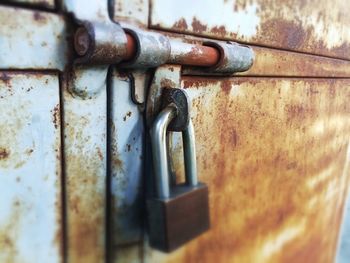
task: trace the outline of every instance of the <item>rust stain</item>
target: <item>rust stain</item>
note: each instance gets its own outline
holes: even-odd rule
[[[124,172],[124,166],[123,162],[121,158],[121,155],[118,149],[118,144],[115,136],[112,136],[112,145],[111,149],[112,153],[112,166],[115,171],[119,171]],[[111,125],[111,130],[112,134],[115,134],[116,132],[115,125],[113,121]],[[112,173],[112,176],[115,176],[116,174],[117,173]]]
[[[225,27],[225,26],[216,26],[212,28],[211,27],[211,32],[215,34],[216,35],[218,35],[224,37],[227,33]]]
[[[162,87],[174,87],[175,85],[175,84],[172,80],[168,79],[162,79],[160,85]]]
[[[225,94],[229,94],[232,88],[231,82],[228,80],[224,80],[220,83],[222,90],[223,90]]]
[[[304,45],[308,37],[310,37],[311,30],[310,28],[306,30],[302,25],[295,22],[289,21],[285,21],[281,19],[269,19],[262,24],[260,28],[260,32],[269,32],[268,38],[267,42],[268,41],[274,45],[276,44],[280,47],[287,47],[291,49],[298,49]],[[258,36],[262,37],[261,35]]]
[[[53,123],[55,128],[56,128],[57,130],[60,125],[60,105],[58,104],[53,108],[55,109],[51,110],[53,119]]]
[[[123,161],[119,158],[121,157],[119,157],[114,154],[113,157],[113,169],[118,170],[124,171],[123,170]]]
[[[100,148],[101,147],[97,147],[97,152],[98,156],[101,161],[103,160],[103,154]]]
[[[96,143],[89,132],[83,132],[91,129],[91,123],[90,115],[85,116],[69,109],[72,103],[77,103],[65,88],[64,99],[66,99],[64,131],[65,133],[65,172],[67,176],[66,183],[66,189],[67,237],[66,242],[68,262],[101,262],[105,257],[104,253],[105,243],[104,229],[105,215],[105,196],[103,178],[103,154],[100,144]],[[99,134],[103,139],[106,134]],[[102,118],[100,121],[105,122]]]
[[[207,78],[184,77],[183,84],[190,90],[197,147],[197,163],[199,179],[207,183],[210,189],[211,230],[175,253],[165,257],[148,255],[151,262],[227,262],[228,258],[232,262],[332,262],[334,258],[338,234],[349,177],[349,173],[344,170],[349,142],[350,122],[349,118],[350,108],[348,101],[350,94],[350,80],[304,79],[233,78],[223,84],[218,80]],[[175,162],[176,171],[183,168],[183,160]],[[174,158],[182,157],[182,152],[176,149]],[[225,92],[224,86],[233,86],[235,90]],[[334,230],[329,232],[330,224]]]
[[[7,159],[9,157],[10,153],[8,149],[4,148],[0,148],[0,160]]]
[[[304,76],[327,77],[350,77],[350,63],[347,61],[322,57],[311,55],[302,54],[279,50],[257,47],[253,47],[256,57],[256,58],[251,69],[243,73],[238,73],[239,75],[270,76],[293,76],[300,77]]]
[[[10,215],[6,219],[4,224],[0,226],[0,239],[1,255],[1,259],[5,262],[25,262],[25,260],[21,259],[18,254],[18,245],[16,242],[20,234],[19,230],[20,230],[21,219],[23,218],[23,209],[20,204],[19,200],[15,199],[12,204],[12,208]]]
[[[125,121],[128,119],[126,118],[130,118],[132,114],[131,110],[130,112],[129,110],[123,118],[124,122]]]
[[[35,21],[40,22],[46,22],[47,18],[40,12],[39,11],[35,11],[33,14],[33,17]]]
[[[186,20],[183,18],[180,19],[180,20],[176,22],[173,26],[173,28],[175,28],[179,30],[187,30],[188,28],[188,26]]]
[[[207,11],[200,7],[196,11],[196,6],[190,3],[188,8],[195,10],[191,13],[183,11],[176,15],[176,23],[168,25],[166,19],[160,16],[152,26],[163,29],[169,29],[179,32],[194,33],[192,34],[219,38],[225,40],[229,39],[264,46],[300,51],[312,54],[317,54],[329,56],[337,58],[349,59],[350,39],[347,29],[350,25],[350,20],[345,11],[347,7],[346,3],[342,0],[329,2],[325,0],[317,1],[301,1],[285,0],[281,6],[278,0],[238,0],[233,2],[232,8],[228,8],[224,1],[217,2],[213,8],[214,16],[223,15],[214,22],[206,21],[206,15],[201,15]],[[212,4],[205,6],[210,9]],[[191,22],[192,28],[187,25]],[[251,23],[244,23],[249,20]]]
[[[6,72],[2,72],[0,75],[0,81],[4,82],[7,86],[10,84],[11,77]]]
[[[207,25],[203,25],[196,17],[194,17],[191,24],[194,32],[197,33],[201,33],[207,30]]]

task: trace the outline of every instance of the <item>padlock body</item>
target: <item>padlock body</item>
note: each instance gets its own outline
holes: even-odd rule
[[[165,252],[170,252],[174,250],[192,239],[198,236],[209,229],[210,225],[208,197],[208,188],[204,183],[200,183],[196,186],[192,187],[184,184],[178,185],[172,188],[170,198],[164,200],[160,199],[149,199],[147,202],[147,207],[149,228],[150,242],[151,246]]]

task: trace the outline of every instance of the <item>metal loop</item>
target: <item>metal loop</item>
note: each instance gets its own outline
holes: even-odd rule
[[[153,162],[155,177],[156,184],[157,194],[159,198],[169,198],[170,194],[169,183],[169,174],[168,165],[166,137],[167,128],[169,124],[176,116],[177,111],[175,105],[171,104],[162,110],[155,120],[151,130],[152,153],[153,157]]]
[[[170,178],[169,171],[167,150],[166,135],[167,129],[171,121],[176,117],[177,113],[176,104],[170,104],[162,110],[155,120],[151,130],[151,138],[152,146],[153,162],[156,184],[158,198],[165,199],[170,197],[169,178]],[[184,157],[186,180],[186,184],[190,186],[197,186],[198,182],[197,174],[195,140],[195,135],[192,121],[190,119],[188,126],[182,133],[183,141]]]
[[[185,171],[186,183],[190,186],[196,186],[198,183],[197,173],[196,158],[195,136],[193,124],[191,119],[190,118],[189,123],[187,129],[182,132],[183,142],[184,157],[185,167]]]

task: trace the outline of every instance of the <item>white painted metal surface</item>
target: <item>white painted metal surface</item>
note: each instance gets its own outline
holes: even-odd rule
[[[64,137],[66,189],[66,211],[67,219],[66,223],[67,233],[67,256],[68,262],[104,262],[105,254],[105,249],[106,181],[107,111],[106,84],[105,79],[101,82],[99,78],[96,80],[90,79],[91,83],[86,84],[95,88],[97,84],[100,92],[92,96],[80,97],[69,92],[70,87],[65,87],[63,92],[64,110]],[[79,81],[85,81],[85,79],[76,78]]]
[[[115,1],[114,10],[114,20],[118,22],[123,21],[125,21],[129,23],[132,23],[140,27],[147,27],[149,18],[149,1],[147,0],[117,0],[119,1]]]
[[[66,24],[63,17],[55,14],[28,10],[0,6],[0,69],[56,69],[63,70],[66,63],[68,54],[67,47],[67,33]]]
[[[61,249],[62,242],[61,215],[61,162],[59,86],[58,75],[46,75],[39,73],[20,73],[2,72],[0,76],[0,200],[0,262],[62,262]]]
[[[110,91],[111,107],[111,180],[112,204],[112,229],[113,245],[122,245],[140,241],[142,236],[142,212],[140,208],[142,207],[142,186],[144,139],[144,131],[143,116],[138,106],[131,100],[131,90],[130,79],[126,76],[115,71],[112,78],[112,83]]]

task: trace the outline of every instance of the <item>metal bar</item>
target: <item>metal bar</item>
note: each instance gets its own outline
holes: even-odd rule
[[[151,130],[152,152],[153,158],[153,162],[158,198],[169,198],[170,194],[169,185],[169,175],[167,155],[166,140],[166,133],[169,123],[173,120],[176,115],[176,107],[171,104],[161,111],[157,118],[155,120]]]
[[[124,58],[125,61],[131,60],[136,54],[137,50],[137,45],[136,41],[133,36],[129,33],[126,33],[127,41],[127,45],[126,54]]]
[[[195,136],[193,124],[191,118],[190,120],[187,129],[182,132],[183,140],[184,158],[186,179],[186,183],[191,186],[196,186],[198,183],[197,173],[196,158]]]
[[[179,41],[170,40],[171,49],[170,58],[167,63],[195,66],[203,66],[208,67],[216,65],[219,61],[220,57],[220,53],[218,49],[212,47],[195,44],[184,43]],[[123,60],[129,60],[136,56],[137,50],[137,44],[135,38],[130,34],[126,32],[127,40],[127,55]]]
[[[170,58],[168,62],[172,64],[178,64],[194,66],[204,66],[208,67],[216,65],[219,61],[220,57],[220,53],[219,50],[213,47],[199,45],[180,42],[181,41],[170,41],[171,49]]]
[[[185,43],[169,39],[170,44],[171,48],[170,56],[167,63],[176,64],[195,66],[199,66],[208,67],[214,66],[219,63],[220,57],[220,51],[213,47],[194,44]],[[76,51],[79,56],[81,56],[87,53],[89,49],[93,46],[91,38],[88,32],[85,28],[78,28],[75,34],[75,38],[74,45]],[[126,51],[123,55],[121,55],[123,61],[128,61],[133,59],[137,54],[137,41],[134,36],[128,32],[125,32],[127,40]]]

